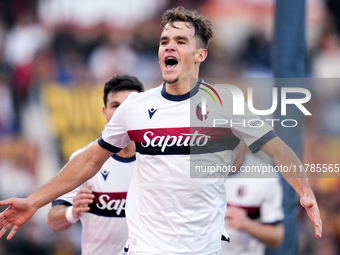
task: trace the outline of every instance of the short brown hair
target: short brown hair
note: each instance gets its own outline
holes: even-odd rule
[[[173,26],[173,22],[177,21],[186,22],[190,23],[195,29],[195,36],[197,36],[202,48],[206,49],[213,35],[212,29],[212,25],[211,21],[207,19],[207,18],[200,14],[195,10],[188,10],[181,6],[168,10],[164,13],[162,17],[161,24],[163,28],[169,23]]]

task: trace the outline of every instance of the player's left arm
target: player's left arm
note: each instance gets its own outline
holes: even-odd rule
[[[294,171],[286,172],[282,171],[281,174],[286,180],[296,191],[300,198],[300,203],[305,209],[308,215],[313,222],[315,226],[315,236],[321,239],[322,235],[322,223],[319,210],[315,196],[310,186],[308,178],[305,171]],[[277,166],[282,167],[286,166],[288,170],[289,169],[293,169],[294,166],[298,167],[303,166],[301,162],[291,148],[287,145],[279,138],[275,137],[262,146],[261,150],[271,157]]]

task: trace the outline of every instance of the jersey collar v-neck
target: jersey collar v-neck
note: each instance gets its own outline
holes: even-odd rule
[[[187,93],[182,95],[172,95],[166,92],[166,86],[164,81],[162,85],[163,86],[162,89],[161,93],[164,98],[171,101],[183,101],[188,99],[198,93],[199,89],[199,85],[200,85],[202,81],[200,78],[197,83],[193,89]]]

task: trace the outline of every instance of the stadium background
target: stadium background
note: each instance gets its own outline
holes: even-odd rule
[[[161,15],[166,8],[180,5],[196,9],[213,20],[215,37],[209,49],[209,56],[201,69],[201,77],[223,78],[228,77],[273,77],[271,53],[275,0],[202,0],[198,1],[142,0],[95,0],[70,1],[64,0],[1,0],[0,5],[0,200],[14,196],[25,197],[57,173],[73,151],[86,145],[99,136],[106,122],[101,113],[103,83],[114,74],[128,74],[137,76],[148,88],[159,85],[161,81],[157,55]],[[340,87],[338,79],[340,75],[340,7],[336,0],[306,0],[307,77],[324,79],[319,83],[311,84],[312,100],[307,106],[314,116],[305,118],[303,129],[303,162],[332,164],[339,163],[340,147]],[[310,180],[318,200],[324,224],[323,240],[314,241],[312,225],[298,206],[298,254],[316,254],[331,255],[340,254],[340,180],[321,175]],[[0,240],[0,254],[49,254],[58,255],[79,254],[80,226],[61,233],[52,233],[45,224],[49,205],[38,211],[32,220],[23,227],[12,241]]]

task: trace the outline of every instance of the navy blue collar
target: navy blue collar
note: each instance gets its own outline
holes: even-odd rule
[[[136,156],[135,155],[131,157],[127,158],[116,155],[118,154],[113,154],[112,157],[113,158],[118,161],[124,163],[128,163],[132,162],[136,160]]]
[[[193,89],[187,93],[182,95],[172,95],[166,92],[166,86],[164,81],[161,93],[164,98],[173,101],[183,101],[192,97],[196,94],[198,93],[199,89],[199,85],[200,85],[202,81],[200,78],[197,83]]]

